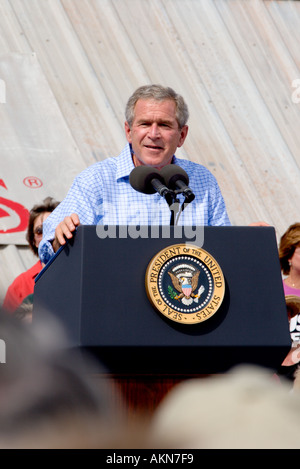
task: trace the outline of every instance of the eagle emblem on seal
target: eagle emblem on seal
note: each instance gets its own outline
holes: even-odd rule
[[[172,298],[176,300],[181,301],[185,305],[190,305],[194,302],[198,303],[199,299],[201,295],[205,289],[203,285],[198,286],[199,280],[200,271],[192,266],[184,264],[180,264],[173,268],[168,273],[171,278],[173,285],[177,292],[174,292],[173,288],[169,288],[169,293]]]

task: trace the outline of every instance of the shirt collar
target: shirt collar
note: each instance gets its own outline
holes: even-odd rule
[[[128,143],[122,151],[119,156],[117,160],[117,164],[116,179],[117,180],[125,178],[129,178],[129,176],[131,172],[134,168],[134,166],[131,154],[131,145]]]

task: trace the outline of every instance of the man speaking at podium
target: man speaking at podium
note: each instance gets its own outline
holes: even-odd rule
[[[210,171],[201,165],[175,156],[176,149],[182,146],[188,134],[188,108],[183,98],[170,88],[159,85],[147,85],[138,88],[128,100],[125,112],[125,133],[128,143],[119,155],[94,164],[82,171],[75,179],[66,197],[44,223],[43,238],[39,247],[39,254],[42,262],[47,263],[59,248],[66,243],[66,239],[71,239],[78,225],[170,225],[170,206],[162,196],[161,187],[170,192],[161,182],[160,171],[172,164],[182,169],[188,175],[188,190],[193,195],[191,203],[185,204],[185,210],[180,213],[177,223],[182,225],[199,226],[229,226],[230,223],[222,194],[215,178]],[[148,167],[157,175],[160,188],[148,189],[143,190],[143,181],[137,184],[141,189],[136,189],[130,178],[132,171],[141,166]],[[176,200],[184,204],[184,193],[177,193]]]

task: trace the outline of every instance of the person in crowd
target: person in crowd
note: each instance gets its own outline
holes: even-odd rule
[[[34,291],[35,279],[36,277],[42,269],[44,265],[40,260],[26,271],[17,276],[10,286],[9,286],[3,302],[3,308],[9,312],[14,312],[22,305],[23,301],[27,304],[32,304]],[[50,214],[60,203],[51,197],[46,197],[41,204],[34,205],[30,212],[26,236],[26,240],[28,241],[30,250],[33,252],[34,256],[38,257],[38,247],[43,235],[43,223]]]
[[[300,448],[299,432],[300,428],[300,401],[299,388],[295,386],[295,390],[291,391],[290,384],[285,379],[280,383],[274,379],[272,371],[255,365],[238,365],[224,374],[200,378],[194,378],[183,381],[172,388],[160,403],[154,414],[149,426],[149,436],[153,438],[153,448],[156,442],[163,441],[166,448],[179,448],[188,450],[189,448],[198,449],[296,449]]]
[[[280,239],[279,250],[279,255],[280,263],[283,275],[284,275],[283,284],[285,296],[294,295],[300,297],[300,223],[298,222],[289,226],[289,227]]]
[[[298,222],[289,226],[280,239],[279,248],[279,256],[280,264],[283,276],[283,287],[286,303],[292,345],[289,353],[283,362],[279,372],[280,375],[284,375],[293,381],[295,376],[295,371],[298,369],[300,360],[300,223]]]
[[[218,184],[211,172],[202,165],[175,156],[176,149],[182,146],[187,136],[189,111],[184,99],[171,88],[158,85],[146,85],[138,88],[128,100],[125,112],[125,132],[127,143],[120,155],[91,165],[76,177],[66,197],[46,221],[44,227],[44,236],[39,248],[39,254],[42,262],[47,263],[57,250],[71,238],[79,224],[90,225],[170,225],[170,209],[164,198],[157,193],[145,194],[134,189],[130,183],[129,176],[133,169],[141,165],[149,166],[159,170],[165,166],[173,163],[183,168],[189,177],[189,186],[195,195],[194,201],[188,205],[181,214],[178,224],[195,226],[212,225],[230,225],[225,203]],[[178,200],[184,201],[181,193]]]
[[[123,444],[134,444],[136,434],[132,432],[132,443],[129,426],[125,427],[124,417],[126,408],[121,395],[113,380],[106,379],[107,371],[102,365],[100,361],[78,349],[70,349],[64,329],[58,320],[50,314],[43,313],[43,317],[40,321],[32,323],[30,327],[4,310],[0,308],[0,396],[0,449],[66,449],[113,448]],[[114,405],[113,395],[120,406]]]
[[[43,239],[39,247],[39,254],[42,262],[47,263],[62,245],[72,238],[79,224],[88,225],[170,225],[170,207],[159,193],[145,194],[133,188],[130,183],[130,175],[134,168],[141,166],[147,166],[160,170],[170,164],[179,165],[189,176],[189,186],[196,198],[191,203],[183,205],[186,200],[183,194],[178,194],[178,204],[186,209],[181,212],[176,224],[188,226],[229,226],[230,222],[224,200],[216,178],[203,165],[175,156],[175,151],[183,145],[188,134],[188,127],[187,123],[189,115],[188,107],[182,96],[169,87],[153,84],[139,87],[128,100],[125,111],[125,133],[127,144],[118,157],[109,158],[90,166],[76,177],[66,197],[45,223]],[[266,226],[267,222],[253,222],[252,226]]]

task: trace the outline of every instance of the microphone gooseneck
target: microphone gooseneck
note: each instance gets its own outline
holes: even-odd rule
[[[185,198],[185,203],[189,203],[193,201],[195,197],[194,193],[192,191],[188,186],[189,182],[189,178],[187,173],[179,166],[174,164],[170,164],[162,168],[160,172],[164,179],[167,187],[174,190],[183,194]]]

